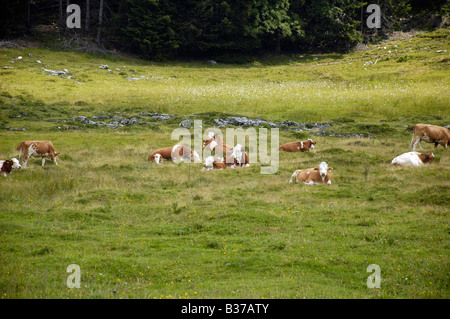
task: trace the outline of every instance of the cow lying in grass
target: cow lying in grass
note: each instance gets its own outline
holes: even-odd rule
[[[233,152],[233,147],[225,144],[223,142],[220,138],[216,137],[212,137],[212,139],[210,135],[209,139],[203,140],[203,145],[205,149],[211,151],[211,152],[221,150],[224,156],[229,155]]]
[[[228,167],[232,168],[239,167],[246,167],[250,166],[249,161],[248,155],[240,144],[237,144],[233,149],[231,155],[219,158],[220,157],[209,156],[206,158],[202,170],[223,169]]]
[[[212,156],[208,156],[205,160],[205,162],[203,165],[202,171],[205,170],[221,169],[225,169],[227,167],[234,167],[234,161],[232,162],[229,158],[228,161],[230,163],[227,163],[227,158],[220,158]]]
[[[20,169],[21,167],[20,163],[19,162],[16,158],[12,158],[11,160],[1,160],[0,163],[0,175],[7,176],[7,174],[11,173],[13,169]]]
[[[177,144],[177,145],[169,147],[163,148],[158,149],[152,152],[148,157],[148,161],[153,161],[157,163],[157,164],[161,164],[163,160],[171,160],[175,161],[179,160],[190,162],[191,160],[200,161],[200,158],[197,152],[192,150],[188,147]]]
[[[403,154],[402,154],[394,158],[391,163],[392,165],[407,166],[421,166],[425,164],[425,163],[429,163],[433,162],[434,158],[434,154],[432,153],[426,154],[422,154],[418,152],[408,152]]]
[[[329,165],[325,162],[321,162],[318,167],[299,170],[296,170],[292,175],[290,179],[289,183],[301,182],[308,185],[325,184],[331,184],[330,175],[329,177],[328,171],[332,170],[332,168],[327,166]]]
[[[306,140],[308,141],[303,142],[303,141],[287,143],[280,146],[279,150],[287,152],[309,152],[310,149],[314,149],[314,145],[317,143],[311,139]]]

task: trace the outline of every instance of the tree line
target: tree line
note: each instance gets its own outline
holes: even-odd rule
[[[390,30],[407,30],[413,28],[433,28],[441,25],[449,14],[449,0],[369,0],[363,1],[353,0],[203,0],[30,0],[5,1],[0,12],[0,37],[6,39],[31,34],[40,26],[48,26],[47,30],[57,31],[66,36],[76,36],[95,41],[99,45],[112,47],[136,53],[145,58],[158,59],[183,56],[196,57],[253,54],[262,50],[276,52],[304,52],[310,50],[345,50],[376,35],[381,35]],[[365,10],[370,3],[378,4],[381,9],[382,24],[380,29],[367,29],[366,20],[370,14]],[[68,29],[66,25],[67,14],[66,9],[69,4],[78,4],[81,10],[81,28]]]

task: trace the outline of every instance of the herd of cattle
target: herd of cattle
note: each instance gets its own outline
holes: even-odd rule
[[[434,125],[424,124],[415,124],[413,131],[413,136],[410,145],[413,151],[402,154],[394,158],[391,163],[392,165],[411,166],[420,166],[433,161],[434,157],[434,153],[424,154],[415,151],[417,145],[423,150],[420,144],[421,141],[435,144],[435,149],[440,143],[446,150],[450,139],[450,132],[447,128]],[[218,150],[224,157],[208,156],[205,160],[202,170],[208,170],[241,167],[249,167],[249,158],[244,148],[239,144],[233,147],[224,144],[221,138],[210,131],[207,139],[203,140],[203,145],[205,149],[212,152]],[[19,169],[27,166],[28,159],[33,156],[42,158],[42,166],[45,166],[45,159],[49,158],[57,165],[56,157],[59,155],[50,141],[22,141],[15,150],[19,151],[19,161],[15,158],[0,161],[0,174],[5,176],[14,169]],[[321,184],[331,184],[331,180],[328,172],[333,169],[325,162],[321,162],[316,168],[297,169],[291,176],[289,183],[293,183],[298,182],[310,185]],[[185,146],[179,145],[158,149],[152,152],[147,160],[159,164],[164,160],[186,159],[200,161],[200,157],[196,152]],[[293,142],[281,145],[278,150],[288,152],[307,152],[311,149],[314,149],[315,141],[308,139],[307,141]],[[23,155],[23,161],[21,166],[20,159]]]

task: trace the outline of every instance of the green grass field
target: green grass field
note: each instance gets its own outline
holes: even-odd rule
[[[390,162],[395,156],[410,150],[411,126],[421,122],[445,126],[450,123],[449,91],[450,31],[445,29],[411,36],[399,35],[386,42],[370,45],[368,50],[341,54],[311,54],[260,58],[243,65],[208,64],[201,61],[176,61],[157,63],[126,57],[89,55],[72,51],[58,51],[35,46],[23,49],[1,49],[0,67],[8,66],[14,69],[0,69],[0,160],[18,156],[16,146],[23,140],[50,140],[61,155],[56,166],[48,160],[43,169],[39,158],[30,159],[27,167],[0,179],[0,298],[402,298],[449,298],[449,243],[450,151],[422,142],[425,152],[434,151],[435,162],[420,168],[391,167]],[[212,126],[212,119],[232,114],[275,121],[326,122],[334,124],[328,131],[343,134],[358,133],[371,134],[374,138],[347,138],[312,136],[318,145],[309,153],[280,153],[280,168],[274,175],[260,175],[260,163],[247,168],[200,172],[202,164],[148,163],[147,156],[153,149],[173,145],[171,133],[185,117],[195,114],[205,121],[203,129]],[[109,115],[138,116],[141,111],[177,114],[176,118],[153,125],[140,124],[112,129],[82,124],[78,121],[57,122],[79,116]],[[314,166],[325,160],[334,170],[330,173],[333,184],[325,186],[290,185],[288,180],[294,170]],[[81,288],[68,288],[66,267],[75,263],[81,268]],[[367,288],[367,266],[378,264],[381,271],[381,288]],[[310,137],[309,133],[280,130],[280,144]],[[42,68],[54,70],[68,69],[71,78],[46,75]],[[127,77],[141,77],[146,78],[130,82]],[[99,69],[105,63],[111,71]],[[57,127],[73,126],[72,131]]]

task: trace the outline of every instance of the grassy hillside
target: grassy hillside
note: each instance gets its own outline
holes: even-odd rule
[[[400,34],[388,41],[347,54],[302,55],[260,58],[244,65],[211,64],[201,61],[176,61],[156,63],[118,56],[97,56],[69,51],[55,51],[39,47],[0,50],[0,66],[14,67],[0,70],[0,159],[18,156],[15,148],[21,140],[51,140],[61,154],[58,167],[48,161],[43,169],[39,159],[30,159],[28,167],[0,179],[0,298],[449,298],[449,240],[450,156],[447,150],[422,142],[425,152],[434,151],[435,163],[419,168],[400,168],[389,165],[392,158],[410,150],[411,126],[419,122],[449,125],[449,30],[440,30],[430,33]],[[273,175],[261,175],[259,163],[244,169],[201,172],[201,164],[147,163],[147,156],[153,149],[172,145],[171,132],[185,118],[205,120],[203,130],[212,125],[214,119],[231,115],[258,117],[271,121],[326,122],[333,125],[322,135],[280,129],[280,144],[312,137],[318,144],[310,153],[280,153],[280,169]],[[324,160],[334,169],[330,174],[334,184],[327,186],[289,185],[288,181],[294,170],[314,166]],[[139,118],[138,124],[114,128],[80,123],[78,116],[92,117],[101,115]],[[380,289],[367,289],[367,267],[371,264],[380,265],[382,282]],[[81,269],[81,288],[68,289],[66,267],[77,263]],[[155,112],[179,115],[166,121],[144,117],[141,113]],[[373,138],[329,137],[333,134],[370,134]],[[68,70],[65,75],[52,76],[43,70]]]

